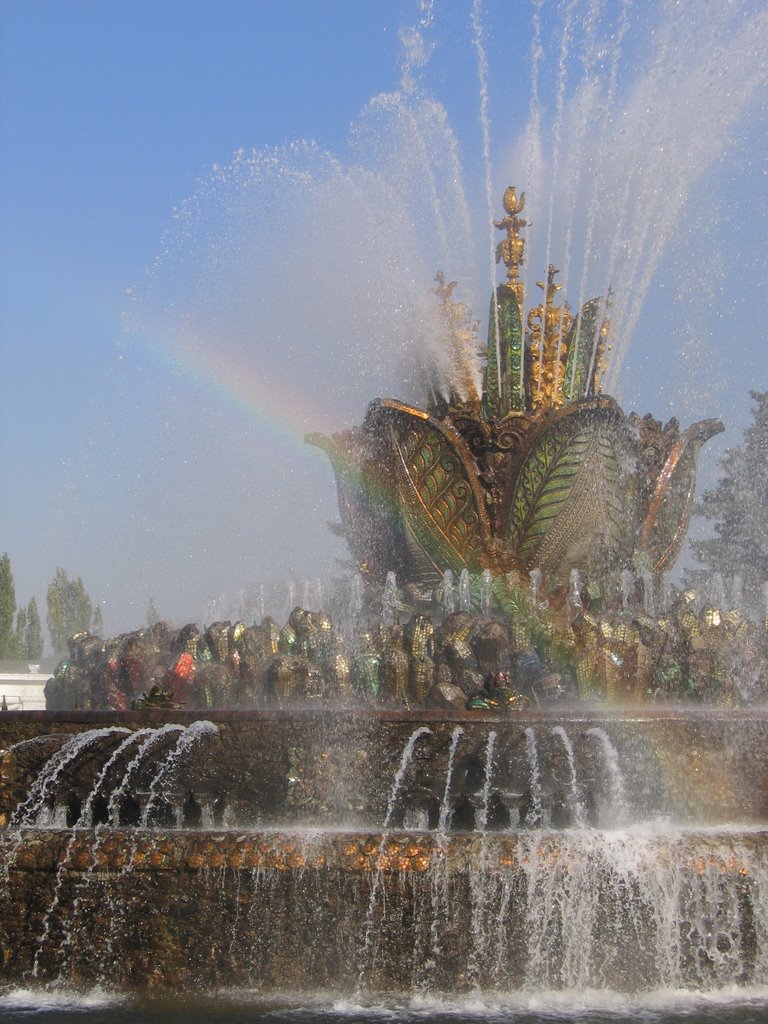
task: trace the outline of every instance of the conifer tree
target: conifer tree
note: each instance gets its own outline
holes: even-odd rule
[[[23,607],[19,607],[16,618],[16,624],[13,641],[13,653],[12,657],[17,660],[26,660],[25,633],[27,622],[27,610]]]
[[[94,609],[92,618],[91,631],[94,635],[102,636],[104,631],[102,611],[100,605],[97,604]]]
[[[92,629],[93,606],[80,577],[70,579],[64,569],[58,567],[54,578],[48,587],[47,596],[47,623],[52,646],[56,653],[66,651],[69,638],[79,631]]]
[[[732,580],[737,575],[743,579],[745,596],[755,605],[762,600],[762,586],[768,582],[768,392],[751,391],[750,395],[755,403],[752,412],[753,421],[744,432],[742,445],[728,450],[719,462],[722,475],[716,487],[705,492],[694,513],[712,522],[715,534],[712,538],[693,542],[692,547],[698,559],[710,570]]]
[[[15,588],[9,555],[5,552],[0,559],[0,658],[10,659],[16,657],[15,645],[14,620],[16,608]]]
[[[24,645],[26,658],[31,661],[37,661],[43,654],[43,642],[40,618],[35,597],[33,595],[26,609],[26,623],[24,631]]]

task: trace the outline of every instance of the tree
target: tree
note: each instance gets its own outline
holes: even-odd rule
[[[70,579],[64,569],[58,567],[54,578],[48,587],[47,596],[47,623],[52,645],[55,652],[64,652],[67,648],[68,640],[77,632],[91,629],[93,617],[93,606],[80,577]]]
[[[752,410],[753,422],[745,431],[742,445],[728,450],[718,464],[723,474],[715,488],[705,492],[694,513],[713,522],[715,537],[693,542],[692,547],[698,559],[710,570],[721,574],[724,579],[742,578],[745,596],[754,606],[762,600],[761,589],[768,580],[768,392],[751,392],[755,405]]]
[[[92,618],[91,631],[94,635],[103,636],[104,628],[101,606],[97,604],[94,609]]]
[[[20,607],[17,612],[13,643],[13,652],[12,657],[17,660],[23,660],[26,658],[25,633],[27,622],[27,612],[25,608]]]
[[[151,627],[155,626],[160,620],[160,616],[157,610],[153,597],[150,595],[146,616],[147,625]]]
[[[9,555],[5,552],[0,560],[0,658],[12,658],[16,657],[15,646],[14,621],[16,607],[15,588]]]
[[[26,623],[24,631],[24,646],[27,659],[31,661],[37,661],[43,654],[43,643],[40,619],[35,596],[33,596],[28,604],[26,612]]]
[[[16,609],[15,588],[9,556],[5,553],[0,560],[0,658],[35,661],[41,657],[43,650],[43,643],[40,619],[35,597],[32,598],[26,608],[22,607]]]

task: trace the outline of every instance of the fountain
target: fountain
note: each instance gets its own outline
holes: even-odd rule
[[[282,627],[272,619],[170,628],[164,623],[110,640],[79,634],[48,687],[49,711],[0,715],[0,948],[7,982],[136,991],[256,988],[262,993],[411,994],[690,990],[708,992],[768,985],[768,714],[738,687],[737,665],[765,662],[766,625],[737,612],[698,607],[691,592],[665,598],[664,576],[680,553],[690,517],[699,448],[723,426],[711,419],[686,428],[628,415],[602,389],[610,332],[610,299],[580,299],[577,314],[557,302],[557,271],[547,259],[541,302],[524,314],[524,195],[511,187],[504,193],[499,256],[507,281],[494,288],[481,373],[471,315],[437,274],[438,373],[425,379],[426,406],[376,398],[359,429],[307,438],[330,456],[355,575],[339,608],[352,609],[346,626],[320,608],[293,607]]]
[[[686,430],[626,417],[597,383],[608,327],[592,299],[576,317],[556,305],[553,267],[542,285],[546,296],[522,332],[522,197],[507,189],[500,255],[508,269],[494,297],[482,397],[470,386],[425,412],[393,401],[374,401],[363,428],[331,439],[312,437],[331,454],[348,541],[365,581],[356,634],[346,646],[327,615],[296,607],[283,628],[267,618],[259,627],[224,622],[172,631],[163,623],[111,642],[78,633],[47,694],[60,710],[52,719],[25,714],[5,721],[0,811],[5,824],[0,942],[9,976],[42,982],[163,988],[259,985],[261,991],[454,992],[603,987],[627,992],[664,987],[712,988],[768,982],[768,934],[762,922],[768,894],[768,759],[762,710],[666,709],[644,701],[638,651],[653,648],[638,632],[669,634],[650,601],[655,582],[679,551],[689,516],[698,447],[722,425],[708,420]],[[631,648],[633,713],[594,708],[588,697],[626,698],[588,657],[590,629],[603,636],[606,665],[621,665]],[[571,649],[571,688],[567,663],[533,635],[546,629]],[[453,329],[465,317],[441,279],[442,317]]]

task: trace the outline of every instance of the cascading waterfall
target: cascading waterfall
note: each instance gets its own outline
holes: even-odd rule
[[[166,733],[181,732],[173,748],[168,752],[153,779],[146,802],[141,815],[141,825],[143,830],[149,826],[150,813],[159,798],[162,784],[171,771],[175,769],[184,755],[202,738],[216,736],[219,730],[215,724],[205,719],[193,723],[185,728],[170,724],[160,729],[146,740],[128,767],[121,786],[113,795],[109,807],[110,821],[118,806],[119,792],[127,786],[129,779],[153,745]],[[121,924],[125,922],[127,907],[118,901],[113,902],[107,939],[101,957],[102,970],[106,970],[113,957],[113,952]],[[136,865],[138,838],[137,834],[123,868],[118,874],[115,888],[119,894],[121,880],[132,873]]]
[[[697,866],[691,871],[692,849],[688,833],[669,831],[660,836],[628,830],[607,832],[531,833],[522,838],[521,864],[526,878],[526,932],[529,937],[525,987],[550,987],[582,990],[589,987],[643,988],[646,978],[652,978],[655,986],[717,988],[738,982],[748,972],[756,982],[765,982],[765,938],[745,939],[743,920],[747,901],[755,914],[768,896],[768,863],[763,853],[745,852],[737,840],[703,835],[692,853]]]
[[[74,761],[83,753],[103,739],[116,735],[128,734],[130,730],[120,727],[108,727],[87,731],[73,737],[65,742],[59,751],[50,758],[33,784],[28,798],[13,814],[8,824],[9,831],[35,825],[42,827],[49,823],[50,818],[46,805],[47,797]]]
[[[566,755],[570,777],[569,781],[570,795],[570,807],[573,825],[577,828],[584,828],[587,824],[586,809],[583,802],[580,786],[577,779],[575,757],[572,743],[563,726],[557,726],[552,729],[552,734],[560,738]]]
[[[28,976],[40,980],[89,978],[109,983],[134,929],[168,918],[169,935],[200,934],[179,970],[244,984],[256,978],[268,988],[289,976],[299,988],[330,971],[341,991],[393,985],[433,994],[463,988],[478,991],[609,988],[625,992],[663,987],[715,990],[734,984],[768,985],[768,852],[760,829],[684,829],[668,823],[626,827],[628,775],[621,767],[621,745],[605,727],[590,727],[578,739],[564,720],[544,732],[510,720],[487,732],[473,724],[455,724],[418,748],[433,731],[423,725],[411,731],[393,762],[394,776],[380,788],[378,827],[358,832],[326,827],[218,828],[211,821],[179,830],[158,825],[172,814],[160,804],[190,788],[180,771],[189,769],[196,739],[214,733],[210,722],[141,729],[127,735],[103,736],[79,817],[68,830],[26,826],[19,831],[50,849],[52,869],[41,910]],[[441,765],[439,812],[430,831],[402,831],[396,824],[413,796],[421,801],[435,764]],[[504,826],[503,803],[520,788],[525,787],[528,812],[518,826]],[[458,800],[476,808],[475,831],[456,830],[452,811]],[[132,816],[151,827],[127,825],[122,809],[126,796],[143,792],[144,814]],[[541,827],[558,800],[567,804],[566,828]],[[22,899],[23,858],[14,859],[14,885],[3,901]],[[585,787],[601,828],[585,827]],[[216,935],[217,961],[207,966],[204,935]],[[148,918],[133,913],[149,899],[160,901]],[[296,934],[302,934],[302,958],[294,957]],[[14,832],[3,840],[4,853],[13,845]],[[65,772],[56,785],[72,785]],[[165,956],[156,937],[154,955]]]
[[[489,956],[489,942],[492,934],[490,908],[492,896],[489,867],[489,853],[487,837],[491,796],[493,791],[494,754],[497,737],[497,732],[491,729],[486,742],[484,765],[484,776],[481,807],[476,811],[476,829],[481,833],[479,853],[477,860],[470,872],[469,877],[471,904],[471,923],[473,938],[472,953],[468,967],[468,973],[476,988],[480,988],[483,966]]]
[[[600,820],[612,825],[625,826],[631,821],[631,811],[627,799],[623,773],[620,766],[619,755],[609,736],[603,728],[595,727],[587,730],[585,735],[592,736],[597,740],[603,755],[606,770],[609,784],[609,800],[601,815]]]
[[[375,868],[372,877],[361,954],[359,963],[358,988],[362,986],[369,964],[374,953],[373,949],[374,931],[373,927],[381,880],[383,858],[391,822],[406,774],[410,765],[416,745],[420,738],[432,732],[428,727],[422,726],[413,731],[402,752],[399,766],[390,791]]]
[[[532,728],[525,728],[525,738],[530,774],[529,778],[530,804],[526,817],[526,826],[533,828],[541,827],[543,821],[542,792],[538,752],[535,733]]]
[[[149,823],[151,814],[156,805],[162,797],[162,786],[166,779],[175,769],[185,754],[198,742],[206,736],[211,737],[218,735],[218,727],[212,722],[203,720],[193,723],[183,731],[173,750],[169,753],[153,781],[149,793],[147,801],[142,813],[142,826],[147,827]]]
[[[130,734],[122,741],[103,766],[82,808],[80,817],[65,848],[55,880],[53,898],[45,914],[42,933],[37,941],[37,949],[32,972],[33,977],[37,977],[40,964],[40,957],[49,938],[53,919],[53,915],[58,905],[65,872],[68,866],[79,828],[91,828],[92,822],[93,806],[113,766],[118,763],[130,746],[147,736],[156,733],[151,729],[146,729]],[[62,948],[66,949],[71,939],[71,924],[63,939]],[[94,847],[94,865],[98,854],[98,827]]]
[[[99,794],[103,781],[107,779],[111,765],[118,763],[122,754],[133,745],[139,742],[139,748],[124,770],[120,783],[114,788],[107,805],[106,820],[95,825],[91,862],[77,887],[74,897],[69,922],[56,953],[61,972],[66,977],[70,967],[69,958],[74,934],[78,926],[80,910],[97,869],[103,840],[109,828],[117,826],[121,802],[129,791],[134,775],[152,751],[167,737],[183,730],[181,726],[167,724],[157,728],[139,729],[124,741],[112,756],[94,785],[73,832],[72,840],[68,843],[57,877],[56,888],[57,894],[62,880],[62,873],[67,867],[74,844],[81,829],[87,829],[92,824],[93,805]],[[44,922],[44,933],[39,942],[33,972],[37,976],[44,944],[51,927],[51,915],[56,907],[54,899]]]
[[[43,827],[51,824],[50,818],[55,818],[55,809],[48,816],[44,810],[48,794],[64,777],[66,772],[81,754],[104,739],[117,735],[126,736],[105,764],[81,812],[81,820],[86,824],[102,782],[112,766],[135,740],[138,735],[123,727],[110,727],[100,729],[88,730],[65,741],[61,748],[48,759],[31,785],[29,796],[19,806],[9,820],[6,834],[10,836],[10,841],[6,846],[2,860],[2,872],[3,890],[7,890],[10,869],[24,841],[24,828]],[[40,941],[41,947],[49,928],[49,917],[56,904],[63,870],[71,847],[69,843],[62,864],[57,875],[53,901],[44,920],[44,934]],[[36,974],[38,964],[36,956],[33,970]],[[58,824],[66,825],[66,820]]]
[[[446,919],[450,913],[450,908],[446,854],[446,842],[451,823],[453,809],[451,788],[456,754],[465,729],[457,725],[452,732],[447,765],[444,791],[441,803],[437,831],[437,845],[430,866],[429,872],[431,887],[431,907],[430,946],[429,955],[425,958],[423,970],[416,977],[416,988],[429,990],[434,972],[442,956],[440,921]]]

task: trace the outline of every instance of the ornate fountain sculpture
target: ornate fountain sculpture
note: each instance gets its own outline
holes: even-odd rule
[[[90,709],[1,716],[0,745],[0,945],[6,981],[195,991],[220,985],[276,991],[468,992],[609,987],[623,991],[765,983],[768,969],[768,853],[762,828],[768,810],[766,714],[759,709],[630,716],[553,705],[525,617],[517,606],[506,627],[488,617],[488,576],[512,593],[518,573],[531,569],[536,609],[542,573],[569,595],[539,631],[570,646],[581,696],[630,696],[674,670],[677,690],[698,678],[704,695],[732,695],[718,610],[696,616],[684,599],[657,623],[650,613],[599,618],[580,602],[578,572],[599,578],[630,564],[652,577],[673,563],[687,525],[699,446],[722,426],[710,419],[679,433],[677,424],[626,416],[599,388],[608,334],[604,303],[594,298],[575,316],[558,299],[553,266],[523,329],[523,197],[507,189],[499,255],[508,272],[493,298],[482,388],[466,355],[473,337],[466,312],[440,274],[437,291],[454,366],[451,387],[424,411],[387,399],[373,402],[361,429],[313,441],[328,450],[336,473],[343,524],[354,555],[373,579],[390,570],[415,583],[462,571],[463,607],[436,628],[424,613],[397,625],[393,575],[386,588],[388,620],[363,637],[351,663],[327,615],[295,608],[282,631],[272,620],[170,630],[164,623],[108,642],[80,633],[52,682]],[[429,706],[444,674],[470,687],[478,669],[485,675],[486,696]],[[464,571],[484,575],[480,617],[469,614]],[[749,648],[756,635],[731,611],[732,654]],[[536,709],[510,691],[501,655],[536,697]],[[649,833],[616,839],[615,825],[653,820]]]
[[[448,395],[434,395],[424,411],[388,398],[371,402],[362,427],[328,437],[314,433],[306,439],[327,452],[335,472],[343,532],[363,576],[379,583],[391,569],[402,583],[431,584],[447,569],[477,575],[488,569],[495,577],[541,569],[551,590],[566,587],[573,568],[599,582],[627,567],[657,576],[675,564],[690,518],[699,448],[724,427],[719,419],[702,420],[681,433],[675,418],[664,427],[650,416],[625,415],[614,399],[602,394],[600,380],[608,348],[608,299],[591,298],[576,315],[557,301],[556,269],[551,264],[542,283],[543,299],[523,320],[524,288],[519,269],[524,259],[525,196],[510,186],[504,194],[505,217],[495,225],[506,232],[495,257],[507,267],[507,279],[492,296],[481,395],[467,359],[468,313],[452,296],[454,286],[438,274],[437,292],[454,371]]]

